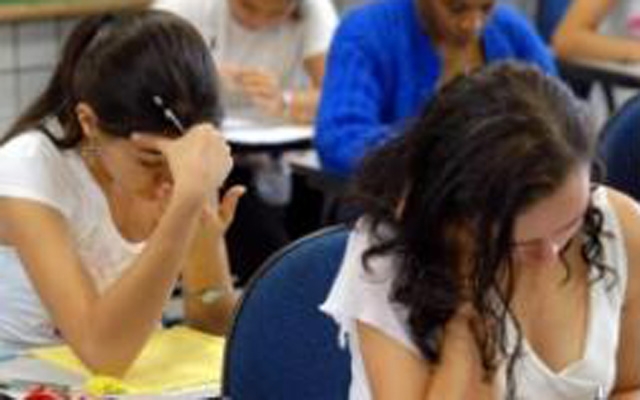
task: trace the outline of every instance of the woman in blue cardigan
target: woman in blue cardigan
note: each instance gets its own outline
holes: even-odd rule
[[[526,20],[511,8],[495,4],[496,0],[382,0],[357,10],[346,16],[339,27],[330,50],[317,122],[316,145],[324,168],[333,173],[348,176],[366,152],[386,141],[403,121],[417,114],[419,109],[433,94],[436,89],[454,77],[493,61],[510,58],[536,64],[544,71],[555,74],[556,70],[551,54]]]

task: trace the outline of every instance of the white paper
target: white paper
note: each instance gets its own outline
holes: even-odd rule
[[[246,145],[285,145],[293,143],[312,140],[313,135],[313,130],[312,126],[306,125],[276,125],[262,124],[249,120],[232,118],[228,118],[223,122],[222,131],[226,139],[233,144]]]

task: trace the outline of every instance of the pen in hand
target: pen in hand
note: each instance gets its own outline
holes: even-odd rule
[[[154,103],[162,112],[164,117],[183,135],[186,129],[184,125],[173,110],[168,106],[160,95],[154,95],[152,98]],[[215,208],[217,208],[219,202],[218,197],[218,193],[214,193],[211,197],[210,201],[210,205]],[[211,293],[206,294],[211,297]]]

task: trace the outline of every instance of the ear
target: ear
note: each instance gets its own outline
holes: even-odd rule
[[[92,107],[88,104],[84,102],[79,102],[75,107],[75,111],[76,117],[81,128],[83,133],[84,137],[90,139],[96,139],[99,133],[98,124],[98,118],[95,112]]]

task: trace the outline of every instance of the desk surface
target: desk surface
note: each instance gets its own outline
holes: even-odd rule
[[[230,118],[224,121],[222,128],[222,132],[230,144],[241,150],[270,150],[281,151],[295,149],[307,148],[311,147],[313,136],[313,130],[312,126],[304,125],[290,125],[262,124],[246,120]]]
[[[559,62],[560,68],[565,72],[582,77],[586,79],[597,80],[601,80],[615,85],[640,88],[640,63],[628,63],[598,60],[580,59],[561,59]]]
[[[248,120],[230,118],[225,120],[222,126],[222,131],[224,135],[230,143],[242,146],[287,146],[303,142],[311,144],[313,137],[313,128],[309,125],[291,125],[263,124]]]
[[[60,384],[69,386],[75,390],[82,388],[85,378],[79,374],[68,371],[58,367],[48,362],[28,356],[22,356],[8,361],[0,362],[0,381],[22,380]],[[217,396],[220,390],[219,388],[200,388],[189,390],[172,392],[160,395],[131,395],[109,396],[109,398],[116,398],[122,400],[147,400],[156,399],[161,400],[166,399],[179,400],[199,400],[206,398]]]

